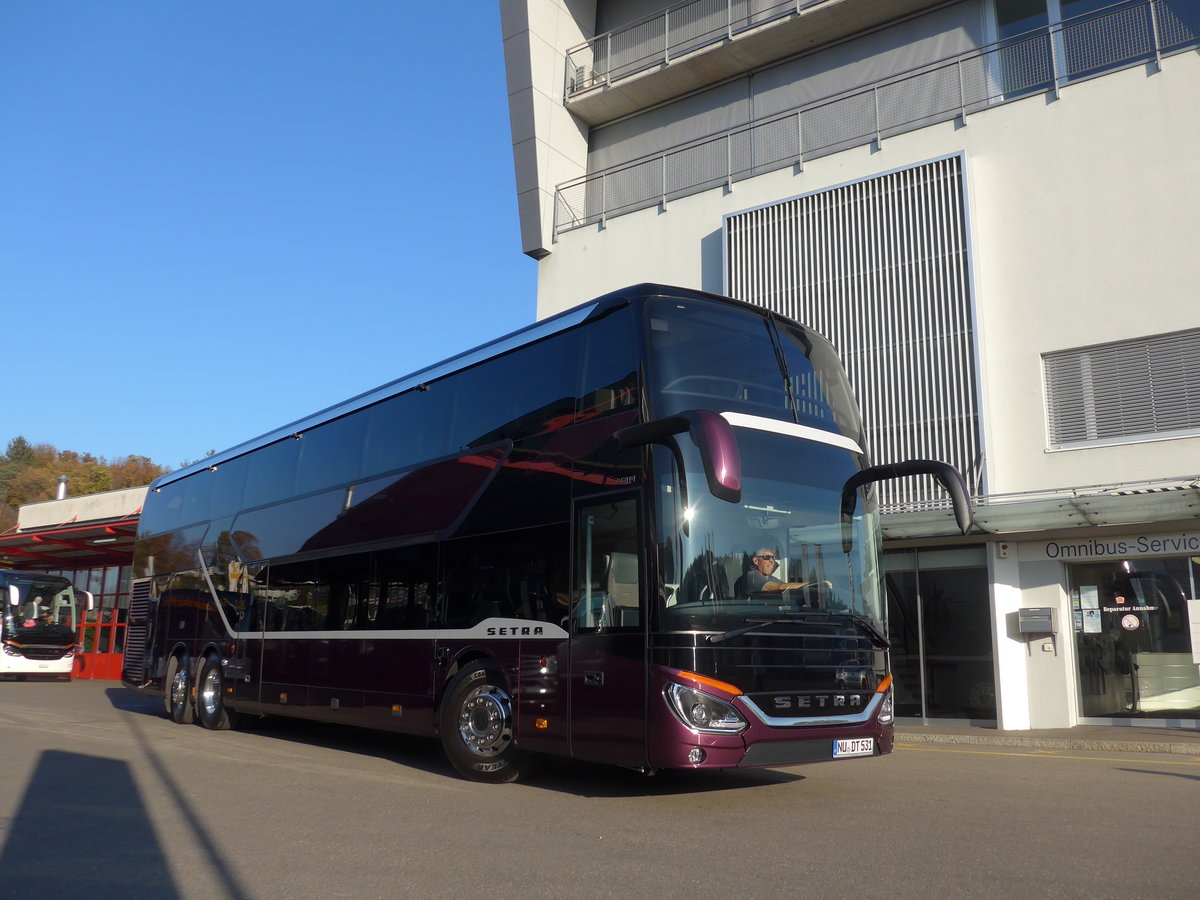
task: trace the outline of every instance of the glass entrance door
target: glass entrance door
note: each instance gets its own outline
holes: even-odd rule
[[[996,714],[993,643],[990,616],[989,584],[984,548],[977,547],[889,552],[884,557],[888,605],[888,628],[897,717],[920,719],[995,720]]]
[[[1079,712],[1082,717],[1171,719],[1200,717],[1200,670],[1190,624],[1197,612],[1195,600],[1200,582],[1200,562],[1186,557],[1112,560],[1072,564],[1069,569],[1079,683]]]

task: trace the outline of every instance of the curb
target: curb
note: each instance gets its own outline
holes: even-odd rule
[[[1194,756],[1200,756],[1200,742],[1141,741],[1049,738],[990,735],[958,735],[925,733],[917,734],[905,733],[895,735],[895,743],[900,744],[955,744],[1003,746],[1032,749],[1085,750],[1148,753],[1161,753]]]

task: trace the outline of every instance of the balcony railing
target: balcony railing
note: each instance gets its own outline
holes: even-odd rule
[[[1062,84],[1139,62],[1156,62],[1164,55],[1200,46],[1200,0],[1151,0],[1123,3],[909,71],[845,93],[813,102],[770,118],[685,144],[655,155],[560,184],[555,193],[555,234],[649,207],[788,166],[802,167],[805,161],[973,113],[1010,100],[1057,90]]]
[[[613,84],[647,70],[662,67],[675,58],[732,38],[741,33],[779,19],[791,16],[828,0],[690,0],[593,39],[567,52],[565,96],[568,100],[579,93],[604,84]]]

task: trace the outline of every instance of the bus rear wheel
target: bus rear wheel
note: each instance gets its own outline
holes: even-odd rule
[[[224,687],[222,667],[219,659],[215,656],[207,656],[201,666],[198,681],[196,700],[196,716],[201,725],[211,730],[225,730],[235,727],[237,723],[237,713],[226,708],[224,701]]]
[[[191,681],[187,659],[180,657],[173,657],[168,665],[166,676],[166,685],[165,706],[169,717],[178,724],[190,724],[193,720],[194,709],[191,700]]]
[[[513,744],[513,715],[512,700],[499,673],[477,662],[469,664],[459,671],[448,686],[440,712],[439,731],[446,755],[456,770],[468,779],[492,783],[513,782],[521,773],[523,756]]]

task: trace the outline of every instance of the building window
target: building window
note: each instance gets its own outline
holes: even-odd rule
[[[1056,79],[1061,82],[1084,77],[1137,61],[1155,59],[1156,47],[1171,45],[1168,33],[1156,34],[1152,4],[1133,0],[1114,3],[1110,0],[994,0],[997,37],[1001,43],[999,57],[1006,97],[1046,88]],[[1180,0],[1158,0],[1160,16],[1173,17]]]
[[[1200,719],[1200,681],[1193,658],[1194,617],[1200,610],[1195,599],[1200,582],[1200,564],[1185,557],[1095,560],[1068,566],[1079,682],[1079,713],[1082,718]]]
[[[1054,449],[1142,440],[1154,437],[1180,437],[1200,434],[1200,329],[1097,346],[1055,352],[1043,355],[1049,446]]]

